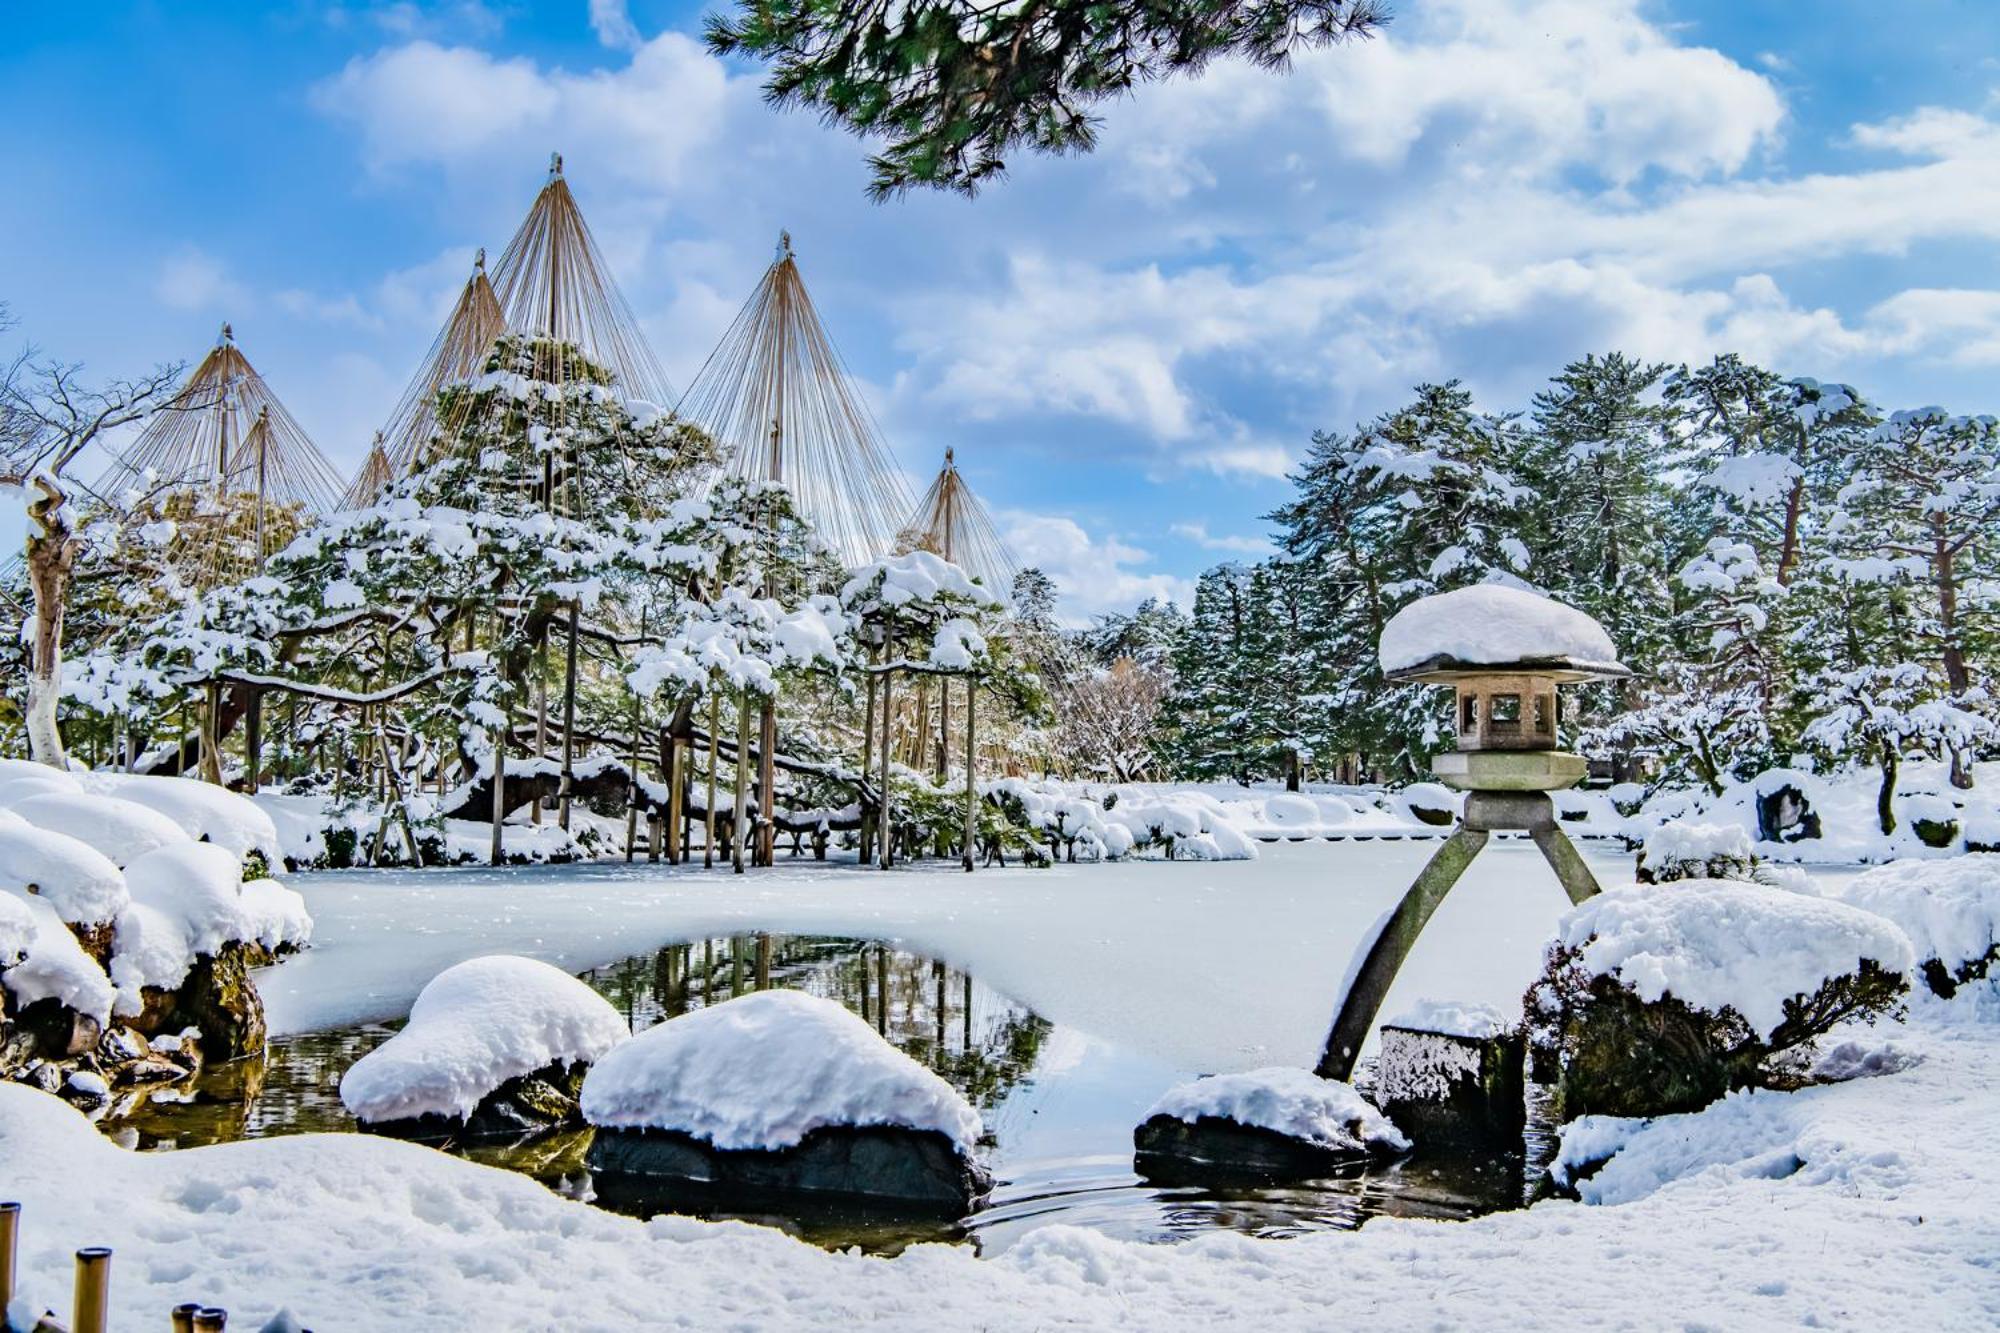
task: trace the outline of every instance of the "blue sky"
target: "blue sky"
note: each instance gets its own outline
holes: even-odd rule
[[[1026,159],[980,198],[867,203],[861,144],[759,100],[756,71],[703,53],[695,4],[574,0],[574,4],[102,4],[16,8],[0,63],[11,189],[0,193],[0,291],[37,345],[105,373],[200,355],[222,319],[329,456],[350,470],[431,338],[478,245],[504,245],[559,148],[575,191],[677,387],[692,375],[789,227],[815,297],[905,468],[924,479],[950,444],[1022,557],[1051,570],[1079,616],[1186,591],[1207,564],[1262,548],[1261,514],[1286,495],[1282,474],[1318,427],[1342,427],[1397,404],[1416,381],[1459,376],[1493,409],[1517,407],[1567,358],[1612,348],[1673,361],[1734,349],[1789,373],[1850,380],[1881,403],[2000,411],[2000,7],[1985,0],[1633,3],[1622,0],[1402,0],[1383,39],[1303,58],[1289,77],[1222,64],[1201,80],[1152,86],[1107,111],[1100,152],[1082,159]]]

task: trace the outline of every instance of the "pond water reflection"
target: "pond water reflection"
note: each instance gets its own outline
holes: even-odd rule
[[[843,1004],[899,1048],[953,1084],[978,1107],[988,1132],[981,1149],[998,1185],[975,1215],[947,1226],[844,1212],[783,1216],[731,1210],[710,1199],[651,1198],[628,1212],[680,1211],[776,1224],[819,1243],[892,1252],[915,1240],[969,1240],[984,1252],[997,1252],[1037,1226],[1060,1221],[1139,1241],[1175,1240],[1219,1228],[1269,1235],[1352,1228],[1374,1214],[1457,1219],[1519,1204],[1551,1145],[1532,1121],[1526,1160],[1416,1157],[1305,1185],[1175,1185],[1146,1181],[1133,1171],[1132,1131],[1156,1097],[1191,1073],[1056,1025],[955,968],[881,943],[834,937],[760,934],[697,938],[579,975],[625,1013],[634,1030],[766,986],[799,989]],[[133,1148],[158,1150],[273,1135],[357,1131],[337,1096],[339,1078],[354,1061],[393,1034],[398,1024],[370,1024],[275,1039],[262,1066],[247,1062],[212,1072],[191,1092],[165,1094],[105,1131]],[[591,1132],[585,1129],[520,1144],[467,1148],[468,1158],[529,1174],[567,1195],[595,1199],[584,1158]]]

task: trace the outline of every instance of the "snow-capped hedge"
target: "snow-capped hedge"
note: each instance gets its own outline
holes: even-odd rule
[[[869,1024],[833,1001],[794,991],[770,990],[742,996],[659,1024],[619,1045],[595,1064],[585,1081],[580,1099],[585,1119],[599,1128],[668,1130],[688,1134],[721,1149],[782,1149],[795,1146],[816,1128],[882,1125],[943,1134],[968,1156],[981,1136],[981,1121],[973,1106],[945,1081],[884,1040]]]
[[[339,1084],[342,1103],[362,1122],[376,1123],[432,1116],[467,1119],[483,1099],[509,1081],[550,1067],[594,1062],[630,1036],[625,1020],[609,1002],[583,982],[549,964],[527,958],[501,955],[473,959],[439,972],[415,999],[406,1027],[349,1068]]]
[[[1848,883],[1839,896],[1844,902],[1894,921],[1908,936],[1931,990],[1949,996],[1960,985],[1984,976],[2000,955],[2000,853],[1977,853],[1947,862],[1900,862],[1870,870]]]
[[[1268,1130],[1335,1151],[1404,1151],[1410,1147],[1409,1139],[1347,1083],[1322,1078],[1296,1067],[1269,1067],[1247,1072],[1209,1076],[1174,1087],[1153,1104],[1142,1119],[1165,1116],[1190,1124],[1208,1116]]]

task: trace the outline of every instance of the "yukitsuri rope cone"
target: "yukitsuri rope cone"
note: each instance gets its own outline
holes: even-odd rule
[[[116,502],[143,496],[176,526],[168,556],[184,581],[198,591],[254,573],[268,556],[288,543],[311,514],[328,512],[340,504],[343,488],[337,473],[240,350],[228,324],[174,401],[155,414],[132,444],[119,454],[97,488]]]
[[[707,431],[724,453],[727,468],[737,476],[786,484],[801,512],[837,556],[849,566],[878,558],[890,550],[910,502],[873,418],[858,395],[802,281],[788,234],[782,236],[776,258],[681,400],[678,414]]]
[[[373,452],[349,495],[350,506],[370,503],[388,483],[413,471],[433,439],[444,429],[435,417],[439,390],[479,375],[494,342],[507,330],[503,311],[486,272],[484,248],[475,257],[474,269],[446,321],[378,437],[377,447],[384,453],[387,475],[364,494],[360,489],[376,465]]]

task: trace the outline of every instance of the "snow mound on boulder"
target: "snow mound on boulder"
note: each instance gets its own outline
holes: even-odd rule
[[[1380,664],[1386,672],[1396,672],[1428,666],[1485,666],[1560,658],[1580,667],[1617,667],[1617,650],[1601,625],[1586,613],[1521,588],[1495,584],[1485,584],[1424,597],[1398,611],[1383,628],[1379,645]]]
[[[1261,1128],[1336,1151],[1408,1150],[1409,1140],[1349,1084],[1322,1078],[1296,1067],[1269,1067],[1246,1072],[1209,1076],[1174,1087],[1153,1104],[1142,1119],[1165,1116],[1192,1124],[1204,1116],[1226,1119],[1242,1125]]]
[[[74,837],[22,821],[0,821],[0,888],[43,897],[62,920],[85,925],[114,921],[129,900],[125,879],[115,864],[97,850]]]
[[[1863,961],[1871,961],[1887,972],[1909,975],[1915,957],[1909,940],[1891,920],[1846,904],[1739,881],[1693,879],[1662,886],[1627,886],[1606,891],[1568,912],[1559,927],[1559,944],[1576,951],[1587,974],[1614,977],[1649,1004],[1669,995],[1694,1009],[1715,1013],[1731,1008],[1766,1039],[1785,1021],[1784,1002],[1816,992],[1829,980],[1855,972]]]
[[[248,938],[271,950],[304,947],[312,937],[313,921],[302,895],[269,878],[262,878],[244,883],[241,887],[242,902]]]
[[[1971,853],[1949,861],[1901,861],[1866,871],[1847,884],[1839,896],[1843,902],[1894,921],[1909,938],[1920,961],[1935,959],[1950,974],[1987,958],[2000,943],[2000,853]]]
[[[244,904],[241,863],[234,854],[214,844],[186,842],[162,848],[135,859],[126,868],[126,881],[134,900],[155,909],[180,924],[189,953],[215,955],[225,943],[253,938]]]
[[[0,776],[0,808],[9,807],[32,796],[53,793],[74,792],[81,789],[73,775],[49,768],[43,775],[8,777]]]
[[[250,798],[194,778],[123,774],[95,774],[91,785],[108,795],[148,807],[172,820],[190,838],[212,842],[242,857],[254,852],[263,856],[267,864],[276,866],[282,863],[283,849],[273,819]]]
[[[49,997],[104,1024],[108,1021],[116,995],[111,982],[97,962],[84,951],[73,934],[48,904],[37,899],[14,899],[24,904],[31,918],[34,935],[26,947],[24,959],[4,972],[4,985],[21,1007]]]
[[[597,1128],[678,1130],[722,1149],[782,1149],[796,1146],[815,1129],[845,1126],[887,1126],[942,1133],[968,1157],[982,1132],[978,1113],[953,1087],[881,1038],[867,1022],[832,1001],[794,991],[772,990],[747,995],[670,1020],[633,1037],[599,1061],[586,1078],[580,1098],[584,1117]]]
[[[190,841],[187,834],[172,820],[147,806],[108,795],[80,792],[37,794],[13,805],[13,812],[34,826],[67,835],[93,848],[121,867],[154,850]]]
[[[11,894],[0,893],[0,970],[13,966],[25,955],[35,937],[35,920],[27,903]]]
[[[379,1123],[432,1115],[468,1119],[482,1100],[506,1082],[552,1065],[596,1061],[628,1038],[630,1032],[618,1011],[585,983],[547,963],[517,956],[497,955],[468,960],[438,973],[418,995],[404,1029],[350,1067],[338,1087],[343,1104],[362,1122]]]
[[[0,758],[0,782],[28,779],[46,779],[50,781],[67,784],[66,789],[75,790],[80,785],[74,775],[67,771],[34,761],[16,758]]]

